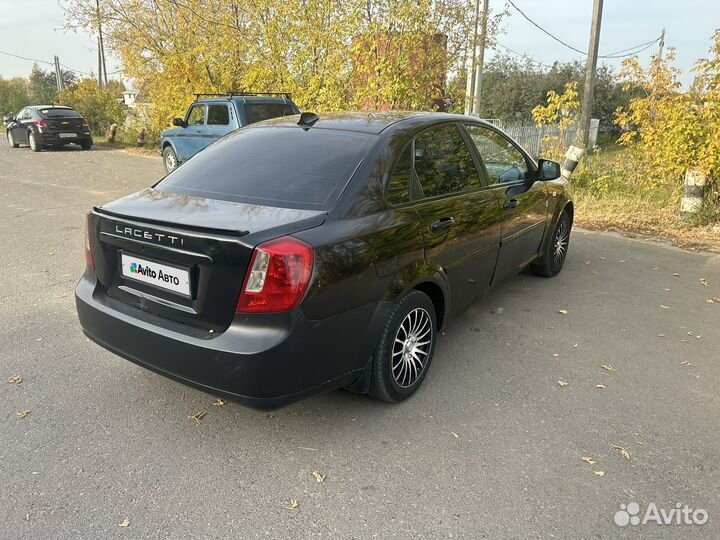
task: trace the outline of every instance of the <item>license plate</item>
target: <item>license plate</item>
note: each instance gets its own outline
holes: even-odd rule
[[[190,295],[190,275],[189,270],[152,261],[138,257],[134,255],[122,252],[121,255],[122,276],[126,278],[144,283],[166,290],[189,297]]]
[[[59,137],[64,138],[73,138],[77,137],[77,134],[75,133],[61,133],[60,132]]]

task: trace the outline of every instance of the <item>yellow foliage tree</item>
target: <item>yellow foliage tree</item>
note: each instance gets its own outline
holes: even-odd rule
[[[93,132],[97,134],[104,134],[112,123],[118,123],[122,121],[124,115],[123,106],[119,103],[111,90],[100,88],[95,80],[89,79],[84,79],[60,92],[58,96],[58,102],[63,105],[71,106],[87,119]]]
[[[552,90],[547,93],[547,105],[539,105],[532,109],[533,119],[538,127],[553,126],[558,130],[556,135],[547,134],[543,138],[542,144],[543,148],[543,155],[556,160],[561,160],[566,150],[564,143],[565,137],[568,131],[576,122],[577,112],[580,106],[577,89],[577,82],[572,82],[565,85],[563,94],[558,94]]]

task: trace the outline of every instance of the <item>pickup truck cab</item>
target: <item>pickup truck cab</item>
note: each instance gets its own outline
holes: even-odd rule
[[[213,142],[227,134],[249,124],[277,117],[299,114],[299,110],[288,93],[229,93],[227,94],[196,94],[196,99],[190,106],[184,118],[175,118],[173,122],[174,128],[162,132],[160,150],[166,172],[169,173]]]

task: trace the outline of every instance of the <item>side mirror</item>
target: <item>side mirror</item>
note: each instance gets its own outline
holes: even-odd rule
[[[7,115],[3,117],[3,120],[4,124],[8,124],[14,122],[16,118],[11,115]]]
[[[540,159],[538,163],[538,180],[544,181],[555,180],[561,176],[561,171],[560,164],[554,161],[542,159]]]
[[[174,118],[172,121],[173,126],[182,127],[184,128],[188,126],[187,125],[185,121],[183,119],[179,118]]]

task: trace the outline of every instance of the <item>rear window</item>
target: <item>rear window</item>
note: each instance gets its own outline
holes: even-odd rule
[[[241,129],[209,146],[170,174],[156,186],[157,190],[221,200],[290,208],[315,209],[329,209],[335,202],[376,138],[374,135],[331,130],[284,127]]]
[[[59,117],[70,118],[79,118],[80,114],[73,109],[59,108],[45,108],[40,110],[40,112],[44,117],[49,118]]]
[[[273,118],[297,114],[291,104],[277,103],[245,103],[244,108],[246,123],[250,124]]]

